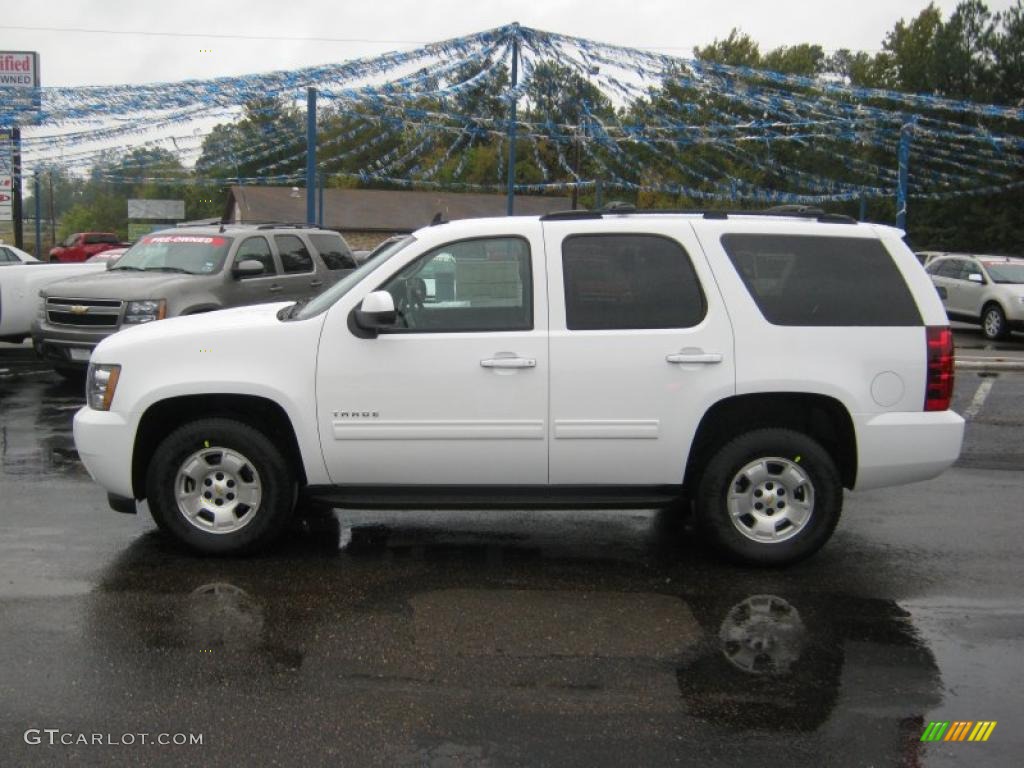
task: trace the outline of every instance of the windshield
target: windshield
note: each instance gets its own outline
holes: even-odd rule
[[[384,249],[370,261],[366,262],[322,293],[313,299],[293,315],[297,319],[308,319],[318,314],[331,306],[362,280],[364,276],[368,274],[415,240],[411,235],[394,242]]]
[[[143,238],[125,253],[111,270],[150,271],[169,271],[193,274],[214,274],[222,268],[232,238],[216,235],[154,234]]]
[[[1024,263],[990,263],[986,262],[985,265],[992,280],[996,283],[1024,284]]]

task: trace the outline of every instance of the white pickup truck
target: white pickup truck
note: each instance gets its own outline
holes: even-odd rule
[[[36,320],[42,304],[39,294],[40,290],[51,283],[73,277],[103,271],[107,266],[102,263],[76,263],[66,264],[31,261],[5,265],[0,271],[0,341],[19,343],[30,335],[32,323]]]
[[[619,210],[460,221],[426,228],[398,242],[311,301],[239,308],[130,328],[102,340],[91,357],[86,404],[75,416],[74,437],[82,461],[118,510],[131,511],[144,498],[159,526],[201,552],[226,553],[266,545],[284,528],[299,493],[339,506],[514,508],[528,506],[677,507],[694,512],[701,531],[723,552],[742,563],[783,564],[808,556],[825,544],[839,521],[844,489],[871,489],[929,479],[955,462],[961,447],[964,421],[949,409],[953,380],[952,334],[932,283],[896,230],[813,212],[797,215],[639,213]]]

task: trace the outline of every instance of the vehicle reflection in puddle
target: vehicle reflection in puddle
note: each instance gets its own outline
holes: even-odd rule
[[[145,674],[200,688],[233,680],[243,687],[296,677],[326,700],[343,701],[359,686],[361,704],[413,728],[426,711],[445,723],[445,736],[460,744],[476,744],[471,733],[459,733],[463,707],[497,719],[508,707],[554,739],[568,717],[666,718],[751,734],[760,732],[873,733],[879,737],[861,753],[881,765],[901,762],[920,749],[918,723],[941,699],[941,681],[931,652],[920,642],[907,613],[892,601],[818,592],[787,574],[735,569],[698,554],[661,558],[657,542],[620,535],[623,525],[656,529],[656,515],[582,515],[567,524],[554,514],[518,513],[497,529],[469,513],[418,514],[401,525],[402,513],[356,512],[312,520],[276,553],[255,559],[213,560],[189,556],[159,536],[143,535],[110,566],[92,598],[90,633],[120,665],[143,664]],[[403,700],[403,713],[383,712],[394,696]],[[566,536],[566,529],[587,522],[587,536]]]
[[[74,414],[85,402],[81,384],[63,382],[54,378],[20,379],[0,382],[0,475],[37,477],[42,478],[55,476],[88,478],[88,474],[80,462],[74,444],[71,427]]]

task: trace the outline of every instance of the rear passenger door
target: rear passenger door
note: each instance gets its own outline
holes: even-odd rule
[[[699,421],[711,404],[735,392],[733,338],[729,319],[689,222],[664,220],[653,234],[649,221],[622,219],[614,233],[587,234],[571,221],[553,221],[544,223],[551,302],[550,324],[551,412],[550,483],[555,484],[610,485],[677,485],[682,482],[688,451]]]
[[[289,234],[279,234],[274,236],[274,241],[280,257],[283,273],[280,281],[284,288],[282,298],[288,300],[299,300],[312,297],[323,288],[325,279],[323,275],[316,272],[313,259],[303,239],[297,235]]]
[[[316,233],[309,233],[309,240],[317,251],[328,271],[326,275],[326,284],[330,285],[348,274],[356,268],[355,258],[347,244],[338,234]]]

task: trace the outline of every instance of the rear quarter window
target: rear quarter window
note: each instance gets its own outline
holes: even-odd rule
[[[923,324],[914,298],[884,245],[876,239],[791,235],[747,234],[724,234],[720,242],[765,319],[771,324],[785,326],[914,326]]]

